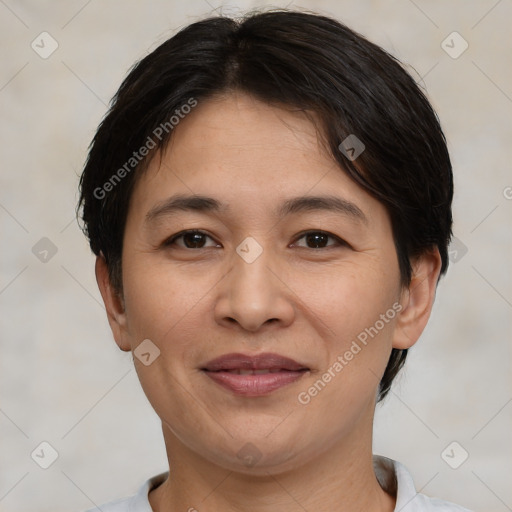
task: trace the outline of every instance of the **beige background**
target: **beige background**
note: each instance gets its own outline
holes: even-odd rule
[[[0,0],[0,44],[3,52],[0,75],[1,141],[0,231],[2,236],[0,285],[1,328],[0,381],[0,511],[77,511],[135,492],[145,479],[167,468],[159,423],[138,384],[130,355],[118,351],[111,337],[93,274],[93,258],[74,219],[77,183],[88,145],[112,95],[133,63],[184,25],[215,12],[238,13],[266,2],[204,0],[170,1],[54,1]],[[425,88],[443,123],[453,161],[456,185],[454,206],[455,234],[468,250],[464,255],[459,246],[456,259],[439,288],[434,315],[419,344],[412,351],[406,369],[385,405],[378,408],[375,432],[375,451],[401,461],[412,471],[418,489],[484,512],[512,511],[512,438],[511,333],[512,293],[511,269],[512,253],[512,130],[511,1],[333,0],[327,1],[275,2],[271,5],[308,8],[337,17],[412,66],[411,71]],[[35,463],[30,454],[43,440],[51,444],[60,456],[46,471]],[[467,50],[454,60],[440,45],[455,30],[470,44]],[[58,43],[58,49],[44,60],[30,46],[46,30]],[[33,246],[46,236],[58,251],[44,263],[33,254]],[[466,450],[470,457],[457,469],[452,469],[440,455],[453,440],[460,444],[449,455],[457,462]],[[452,52],[462,48],[455,38]]]

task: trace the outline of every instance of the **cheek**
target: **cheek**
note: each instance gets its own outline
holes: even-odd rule
[[[367,327],[371,326],[378,320],[380,315],[385,313],[399,297],[399,276],[398,269],[392,269],[386,272],[385,266],[376,261],[371,264],[358,264],[351,262],[331,268],[316,272],[306,272],[292,279],[293,289],[297,296],[306,306],[312,316],[317,318],[325,324],[326,332],[340,341],[348,337],[356,335]]]
[[[142,255],[126,258],[125,274],[123,279],[127,321],[130,335],[134,338],[146,337],[164,341],[178,330],[182,331],[187,323],[188,317],[196,314],[196,310],[201,308],[201,304],[205,299],[205,293],[214,285],[214,281],[206,273],[200,272],[201,278],[191,279],[185,278],[179,267],[172,269],[167,265],[152,261]]]
[[[322,366],[312,379],[313,387],[303,390],[302,401],[314,400],[319,413],[326,403],[330,402],[339,404],[339,408],[334,407],[329,414],[335,415],[352,408],[354,400],[372,401],[378,384],[387,364],[392,347],[392,338],[397,316],[399,281],[398,268],[382,265],[375,260],[372,264],[360,265],[353,263],[338,267],[325,275],[304,274],[297,282],[297,293],[308,306],[307,310],[318,336],[318,352],[326,351],[322,361]]]
[[[198,334],[198,316],[204,318],[205,312],[201,310],[205,297],[205,289],[199,288],[199,282],[191,283],[180,276],[179,270],[169,271],[169,267],[157,264],[149,265],[142,257],[127,258],[124,285],[127,325],[127,335],[134,354],[134,362],[139,379],[145,394],[157,413],[161,418],[176,415],[190,407],[190,394],[183,392],[183,384],[188,382],[194,372],[193,363],[196,352],[193,341],[197,342]],[[137,348],[142,341],[149,339],[159,350],[157,357],[146,366],[142,360],[137,360]]]

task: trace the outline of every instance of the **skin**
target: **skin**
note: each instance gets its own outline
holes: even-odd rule
[[[384,207],[345,175],[321,146],[315,126],[300,112],[269,106],[249,96],[234,93],[201,102],[175,129],[172,138],[161,158],[154,158],[134,189],[127,218],[123,250],[123,296],[118,295],[110,284],[104,258],[97,258],[96,275],[116,343],[124,351],[133,350],[147,338],[159,348],[161,354],[148,366],[133,358],[143,390],[162,421],[171,477],[148,495],[153,511],[164,512],[196,508],[199,512],[249,510],[258,512],[280,510],[392,511],[396,500],[379,486],[372,465],[372,426],[378,385],[392,348],[409,348],[417,341],[430,315],[441,263],[438,251],[433,249],[414,261],[411,286],[402,288],[389,217]],[[260,398],[238,396],[211,381],[200,369],[207,361],[230,352],[253,354],[271,351],[294,359],[311,369],[298,381]],[[298,402],[298,393],[306,391],[348,350],[358,334],[374,324],[395,303],[402,308],[307,405]],[[355,204],[363,213],[367,222],[338,211],[303,211],[280,217],[273,213],[285,200],[302,195],[333,195]],[[147,220],[147,213],[175,194],[212,196],[226,207],[221,211],[181,211]],[[254,262],[248,264],[235,250],[247,236],[253,237],[264,250]],[[193,249],[190,237],[164,242],[184,229],[196,229],[207,233]],[[248,442],[255,446],[260,459],[249,467],[237,454]],[[328,232],[331,238],[308,239],[303,232]]]

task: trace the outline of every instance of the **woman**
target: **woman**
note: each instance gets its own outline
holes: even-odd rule
[[[102,511],[243,511],[286,510],[463,511],[463,507],[417,494],[410,475],[400,463],[372,454],[372,428],[376,402],[383,399],[429,319],[439,277],[446,272],[451,228],[452,170],[444,136],[432,107],[412,79],[392,56],[332,18],[296,12],[275,11],[249,15],[239,22],[222,16],[194,23],[176,34],[135,66],[121,86],[92,143],[81,182],[84,227],[96,259],[96,275],[114,337],[121,350],[131,351],[142,387],[162,423],[170,471],[148,479],[136,495],[102,505]]]

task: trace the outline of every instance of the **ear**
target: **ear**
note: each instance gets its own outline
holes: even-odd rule
[[[126,316],[122,299],[112,285],[110,281],[107,264],[102,254],[96,258],[95,270],[96,278],[106,310],[109,324],[116,342],[120,349],[124,351],[130,351],[131,347],[128,341],[126,320]]]
[[[412,276],[410,285],[402,291],[400,302],[403,308],[400,312],[396,323],[393,338],[393,348],[400,349],[408,349],[417,342],[429,319],[435,297],[436,289],[441,267],[441,258],[437,247],[416,258],[412,263]]]

